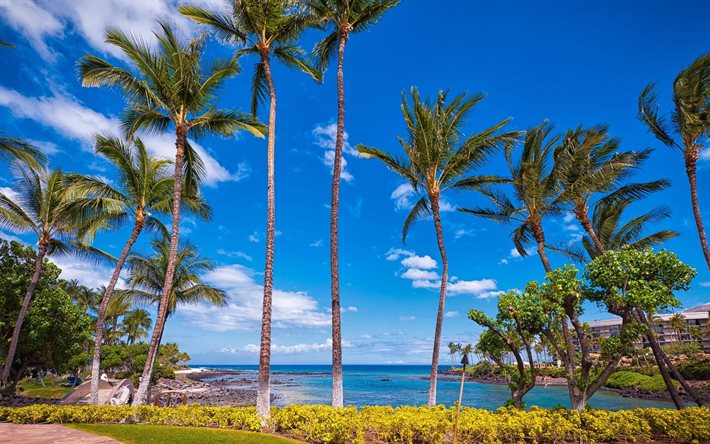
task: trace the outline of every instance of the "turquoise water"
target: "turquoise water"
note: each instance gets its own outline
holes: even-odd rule
[[[421,405],[426,403],[428,390],[428,378],[430,367],[409,365],[347,365],[343,367],[344,377],[344,396],[346,404],[355,406],[370,405]],[[272,392],[278,396],[275,405],[302,404],[329,404],[331,400],[331,388],[330,365],[273,365],[272,370]],[[480,408],[495,409],[503,405],[510,395],[507,386],[503,385],[466,382],[464,390],[463,405]],[[614,410],[648,407],[672,408],[672,403],[623,397],[611,391],[599,390],[590,401],[591,407]],[[534,387],[524,398],[528,406],[535,405],[542,407],[569,406],[567,386]],[[220,379],[235,380],[235,387],[256,389],[256,365],[200,365],[192,364],[193,369],[200,367],[223,370],[239,370],[240,374],[224,376]],[[460,381],[444,378],[440,375],[437,387],[437,402],[451,406],[457,399]]]

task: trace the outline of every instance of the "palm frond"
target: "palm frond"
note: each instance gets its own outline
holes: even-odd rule
[[[409,230],[415,221],[423,217],[425,217],[431,214],[431,210],[429,204],[427,196],[422,196],[413,207],[404,222],[402,232],[402,242],[404,245]]]

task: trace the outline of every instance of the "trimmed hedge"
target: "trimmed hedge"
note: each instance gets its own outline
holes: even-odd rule
[[[637,409],[614,412],[603,410],[576,412],[563,409],[544,409],[534,407],[528,411],[502,408],[494,412],[484,409],[464,408],[461,412],[459,426],[459,442],[504,443],[614,442],[641,441],[710,442],[710,409],[697,407],[680,410],[658,409]],[[268,426],[274,431],[315,443],[358,443],[369,442],[438,444],[451,440],[455,410],[451,408],[368,406],[359,411],[353,407],[334,409],[328,406],[294,405],[282,408],[273,408]],[[135,423],[163,425],[213,427],[255,431],[262,429],[254,407],[218,407],[186,406],[179,407],[129,406],[60,406],[39,404],[20,408],[0,407],[0,420],[16,423]]]
[[[619,371],[612,374],[608,379],[605,385],[608,387],[616,389],[622,389],[635,388],[639,391],[645,393],[654,393],[663,392],[667,390],[665,383],[661,375],[648,376],[631,371]],[[677,381],[673,380],[673,384],[677,387],[680,385]]]

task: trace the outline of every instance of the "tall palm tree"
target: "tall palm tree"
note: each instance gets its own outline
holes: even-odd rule
[[[102,214],[102,225],[112,228],[117,228],[129,221],[133,222],[132,230],[116,263],[113,273],[101,299],[94,340],[94,354],[92,364],[92,380],[91,403],[98,403],[98,391],[100,372],[100,354],[107,306],[118,280],[126,259],[137,239],[145,228],[167,236],[167,230],[153,214],[169,214],[172,207],[173,178],[169,173],[170,160],[151,158],[141,139],[136,137],[130,145],[118,138],[107,135],[97,135],[95,150],[113,164],[118,174],[118,188],[100,178],[75,175],[70,176],[73,187],[82,193],[100,199],[103,204],[113,209]],[[189,188],[182,194],[183,207],[204,217],[209,217],[210,210],[199,195],[192,195],[193,189]],[[94,233],[86,233],[90,238]]]
[[[342,346],[340,304],[338,238],[339,194],[344,138],[345,112],[345,93],[343,65],[346,44],[351,34],[364,31],[377,22],[386,11],[398,4],[400,0],[309,0],[308,4],[319,19],[332,26],[332,31],[316,45],[314,50],[321,72],[325,71],[337,50],[337,91],[338,111],[332,183],[330,231],[331,294],[332,306],[332,405],[337,408],[343,406],[342,365]]]
[[[654,83],[649,84],[642,92],[639,99],[639,117],[648,127],[651,133],[666,146],[677,150],[683,155],[686,173],[689,181],[691,202],[694,217],[702,251],[707,265],[710,270],[710,253],[698,197],[696,171],[696,166],[700,151],[704,146],[710,135],[710,53],[700,57],[676,76],[673,86],[673,96],[674,108],[671,114],[671,122],[659,115]],[[673,132],[677,137],[673,138]]]
[[[553,149],[560,136],[547,138],[553,127],[546,121],[526,132],[520,160],[516,162],[512,157],[513,149],[506,150],[505,155],[511,174],[510,182],[513,186],[515,202],[511,200],[507,195],[491,188],[486,188],[479,190],[494,204],[494,208],[458,209],[463,212],[490,219],[499,223],[521,223],[511,234],[516,249],[521,256],[528,256],[526,245],[534,241],[537,246],[537,252],[546,272],[552,271],[545,249],[551,248],[546,242],[543,226],[543,219],[547,216],[560,214],[563,210],[562,202],[558,200],[559,188],[554,165],[551,165],[553,158]]]
[[[152,242],[153,253],[150,257],[139,254],[131,254],[127,260],[130,270],[127,284],[129,288],[116,291],[121,299],[135,303],[154,304],[160,305],[165,304],[166,316],[170,317],[176,310],[179,305],[188,304],[195,304],[206,302],[220,306],[226,305],[227,298],[224,291],[208,285],[202,281],[201,274],[213,269],[212,263],[207,259],[199,255],[193,244],[183,242],[176,257],[176,266],[171,287],[171,292],[167,301],[162,298],[162,287],[168,271],[170,255],[170,247],[166,240],[157,239]],[[162,339],[165,324],[159,326],[156,322],[153,334]]]
[[[144,338],[147,338],[152,322],[150,315],[147,310],[138,308],[136,308],[126,313],[122,320],[124,335],[125,333],[127,345],[131,345]]]
[[[687,322],[685,318],[682,313],[675,313],[669,320],[669,326],[673,329],[676,336],[676,342],[681,345],[683,341],[683,333],[687,328]]]
[[[105,339],[101,344],[116,344],[120,342],[120,338],[125,335],[121,323],[121,319],[130,311],[131,307],[130,301],[118,297],[114,297],[109,300],[106,310],[104,327],[105,331],[104,335]],[[105,287],[101,287],[101,294],[105,294]]]
[[[33,273],[14,327],[2,374],[2,385],[6,384],[17,347],[19,335],[36,287],[41,275],[45,257],[50,255],[65,253],[71,250],[70,242],[76,239],[77,234],[91,218],[89,214],[79,211],[74,203],[76,198],[74,194],[67,191],[65,176],[61,171],[56,170],[49,173],[42,169],[38,170],[20,167],[16,169],[17,177],[13,187],[14,194],[0,193],[0,227],[22,233],[34,233],[37,237],[37,254]]]
[[[272,57],[287,66],[304,72],[319,80],[320,73],[305,60],[303,50],[295,43],[304,30],[315,24],[314,16],[308,14],[300,4],[291,0],[234,0],[227,11],[212,11],[192,5],[181,5],[178,9],[182,14],[198,23],[206,25],[223,41],[243,47],[235,55],[254,55],[258,57],[253,74],[251,112],[256,115],[258,105],[269,97],[269,107],[267,151],[267,217],[262,318],[259,369],[259,380],[256,405],[258,414],[263,422],[269,417],[270,403],[271,316],[272,310],[275,227],[275,196],[274,163],[276,128],[276,93],[272,70]]]
[[[512,146],[519,136],[518,132],[498,132],[512,120],[507,118],[479,133],[467,137],[463,136],[463,127],[474,106],[483,100],[484,96],[479,94],[469,95],[461,94],[449,100],[446,92],[439,92],[434,102],[422,101],[416,88],[411,88],[412,105],[403,94],[402,110],[407,128],[407,138],[400,138],[400,142],[406,154],[406,158],[399,158],[375,148],[358,145],[357,149],[363,157],[378,159],[389,168],[404,178],[421,197],[412,209],[404,223],[402,237],[404,243],[409,229],[416,220],[427,215],[432,215],[442,263],[442,272],[429,388],[428,405],[436,404],[436,386],[440,341],[443,322],[448,274],[448,263],[440,214],[440,199],[443,192],[450,189],[468,189],[477,188],[500,179],[490,176],[468,175],[471,170],[482,166],[497,149]]]
[[[188,142],[188,136],[199,137],[211,134],[232,136],[239,131],[246,130],[258,136],[263,136],[263,127],[250,116],[235,111],[218,109],[215,103],[215,94],[226,78],[232,77],[238,73],[238,66],[235,60],[214,62],[209,68],[203,68],[204,37],[181,42],[167,24],[160,23],[161,33],[155,33],[159,49],[154,49],[143,41],[116,28],[109,28],[107,32],[107,42],[119,48],[132,62],[134,72],[116,66],[96,56],[86,56],[78,63],[83,86],[119,86],[127,96],[128,102],[123,118],[123,127],[129,140],[141,129],[160,133],[174,126],[176,141],[176,153],[174,167],[170,261],[162,298],[166,301],[170,294],[179,240],[180,210],[184,185],[185,191],[195,195],[203,167]],[[150,382],[150,378],[157,354],[158,336],[152,335],[148,355],[141,382],[134,398],[134,404],[141,404],[145,402]],[[156,330],[160,330],[167,314],[161,309],[156,320]]]
[[[603,198],[595,203],[591,221],[592,228],[603,248],[599,249],[589,235],[582,238],[582,245],[592,260],[607,250],[619,250],[626,245],[638,249],[657,245],[680,235],[672,230],[662,230],[644,235],[647,229],[647,225],[665,220],[671,217],[670,210],[663,207],[658,207],[622,222],[624,213],[635,200],[614,198],[610,199]]]
[[[614,191],[607,199],[637,199],[668,186],[667,180],[622,185],[628,178],[634,169],[638,169],[649,156],[652,150],[618,152],[619,140],[610,137],[606,124],[589,128],[579,128],[568,131],[554,154],[558,180],[562,188],[557,200],[569,205],[572,212],[600,253],[606,251],[598,236],[588,215],[590,201],[598,194]]]
[[[28,166],[35,169],[41,168],[47,161],[46,155],[26,141],[16,138],[2,137],[0,134],[0,155],[10,159],[16,159],[24,163]]]

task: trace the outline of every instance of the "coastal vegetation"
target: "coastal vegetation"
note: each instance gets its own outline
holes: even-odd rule
[[[452,437],[455,410],[437,404],[437,382],[448,286],[451,282],[445,235],[449,230],[441,216],[445,193],[456,191],[484,198],[489,206],[457,209],[463,213],[512,226],[511,242],[518,256],[537,255],[543,268],[539,279],[498,295],[496,314],[471,307],[467,317],[484,329],[475,347],[449,344],[451,357],[479,354],[479,362],[466,370],[476,378],[494,374],[510,387],[510,402],[498,411],[463,408],[458,431],[462,440],[473,442],[586,442],[634,440],[710,441],[710,411],[704,407],[707,395],[688,381],[710,379],[710,363],[699,347],[708,332],[688,325],[680,314],[669,320],[679,343],[662,346],[655,328],[657,314],[682,306],[676,293],[689,290],[697,271],[660,246],[680,233],[652,226],[672,216],[666,207],[649,208],[641,202],[672,185],[667,179],[631,180],[654,159],[653,149],[623,151],[605,124],[558,130],[547,119],[523,131],[514,127],[511,117],[484,116],[480,130],[467,132],[471,114],[485,95],[440,91],[428,99],[415,86],[401,96],[404,133],[397,138],[403,154],[357,143],[356,152],[392,170],[418,199],[403,222],[402,244],[415,221],[432,221],[442,267],[441,276],[420,282],[438,293],[427,407],[344,407],[339,266],[339,199],[345,137],[344,53],[350,35],[370,29],[399,0],[241,0],[220,11],[183,3],[178,11],[235,50],[231,59],[206,62],[207,33],[182,38],[172,25],[160,21],[150,43],[113,26],[106,30],[106,42],[123,55],[127,68],[90,54],[77,61],[82,86],[117,89],[125,103],[120,134],[96,134],[94,148],[112,166],[115,181],[52,169],[45,154],[26,139],[0,136],[0,156],[11,163],[14,187],[0,191],[0,228],[35,237],[36,247],[0,240],[0,356],[3,360],[1,382],[6,393],[22,392],[55,396],[63,391],[43,387],[43,374],[91,376],[91,403],[98,404],[99,378],[104,371],[117,378],[130,378],[138,387],[130,406],[61,406],[0,407],[0,421],[105,424],[116,423],[261,430],[265,428],[309,442],[441,442]],[[174,343],[162,343],[167,320],[185,304],[228,305],[227,293],[202,279],[214,266],[179,232],[186,213],[208,220],[213,212],[200,190],[207,170],[193,142],[212,134],[232,139],[244,131],[266,141],[266,222],[258,380],[255,408],[194,407],[162,408],[147,406],[151,386],[160,378],[175,378],[175,369],[190,358]],[[330,283],[332,318],[332,406],[271,407],[271,362],[276,230],[275,176],[277,101],[274,61],[321,82],[332,59],[337,59],[337,118],[330,197]],[[696,164],[710,134],[710,54],[693,60],[674,80],[671,119],[659,115],[654,83],[640,93],[637,116],[661,143],[682,153],[700,248],[710,270],[710,254],[699,202]],[[647,393],[667,392],[678,411],[649,409],[615,412],[589,409],[589,400],[603,387]],[[58,279],[61,271],[49,258],[64,254],[111,265],[105,288],[93,289]],[[240,60],[255,58],[249,113],[219,107],[224,81],[241,73]],[[525,396],[544,378],[564,379],[572,409],[526,409]],[[618,331],[606,338],[597,336],[583,319],[592,305],[621,319]],[[174,134],[174,160],[152,157],[140,134]],[[118,258],[92,245],[97,235],[131,226]],[[568,243],[551,243],[551,221],[569,215],[582,236]],[[105,431],[143,442],[155,429],[124,426]],[[303,33],[328,30],[310,54],[299,46]],[[485,170],[495,158],[505,162],[505,172],[496,174]],[[180,440],[212,432],[182,429]],[[553,269],[551,256],[560,255],[571,263]],[[150,255],[133,251],[149,236]],[[257,112],[268,102],[267,125],[260,122]],[[700,406],[685,409],[688,400]],[[630,217],[628,209],[643,208]]]
[[[534,442],[541,443],[570,442],[616,442],[621,441],[702,442],[710,440],[710,409],[697,407],[680,410],[658,409],[640,409],[611,412],[603,410],[570,411],[563,409],[541,409],[533,407],[529,410],[502,408],[496,411],[468,408],[461,410],[457,437],[461,442],[506,443]],[[400,407],[378,406],[333,408],[329,406],[304,406],[295,405],[282,408],[273,407],[267,425],[271,431],[313,443],[354,443],[373,442],[438,444],[452,441],[455,408],[436,407]],[[204,407],[200,406],[166,407],[142,406],[136,407],[35,405],[21,408],[0,408],[0,420],[21,424],[43,423],[78,424],[133,424],[171,426],[184,426],[186,435],[195,432],[189,427],[210,427],[258,432],[262,430],[261,421],[254,407]]]

